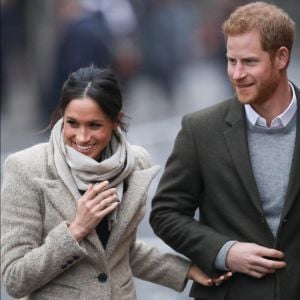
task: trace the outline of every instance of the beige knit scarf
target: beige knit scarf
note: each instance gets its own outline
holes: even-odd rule
[[[124,180],[128,177],[133,170],[135,165],[134,153],[131,146],[122,132],[119,127],[114,131],[110,143],[102,153],[102,160],[99,162],[85,155],[66,145],[63,138],[63,121],[61,118],[53,128],[50,139],[50,142],[53,148],[54,162],[59,175],[63,181],[68,187],[77,200],[80,196],[79,190],[86,191],[89,184],[93,184],[107,180],[109,181],[109,187],[115,187],[116,189],[119,201],[122,201]],[[110,219],[114,222],[116,218],[115,212]]]

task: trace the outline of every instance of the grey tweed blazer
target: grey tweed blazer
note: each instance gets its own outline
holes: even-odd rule
[[[75,217],[76,200],[59,177],[53,163],[53,156],[47,143],[42,143],[9,156],[5,163],[2,193],[1,234],[2,281],[8,293],[14,297],[22,297],[26,296],[30,299],[46,300],[65,299],[80,299],[84,300],[95,299],[129,299],[136,299],[133,276],[181,291],[185,286],[187,273],[190,265],[189,261],[170,254],[160,254],[156,249],[136,240],[137,228],[145,213],[147,193],[151,181],[158,171],[158,167],[150,167],[150,159],[148,153],[141,147],[134,147],[136,166],[134,171],[128,179],[128,188],[118,209],[117,224],[112,231],[105,251],[95,231],[79,243],[75,240],[68,229],[68,225]]]

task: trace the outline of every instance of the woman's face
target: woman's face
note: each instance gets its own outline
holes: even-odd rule
[[[79,99],[75,99],[70,102],[66,108],[63,118],[63,134],[65,143],[69,146],[81,153],[94,159],[98,159],[103,151],[110,142],[113,130],[117,127],[117,123],[113,122],[102,110],[96,102],[90,98],[83,98]]]

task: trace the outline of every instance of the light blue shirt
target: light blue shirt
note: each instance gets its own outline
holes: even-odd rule
[[[272,128],[273,129],[278,128],[282,128],[287,126],[295,114],[297,110],[297,104],[295,91],[293,86],[290,82],[289,84],[292,92],[292,99],[289,105],[284,112],[283,112],[272,120],[271,125],[270,127],[267,126],[267,124],[266,120],[262,117],[254,110],[250,104],[245,104],[245,110],[246,116],[248,120],[252,125],[266,128]]]

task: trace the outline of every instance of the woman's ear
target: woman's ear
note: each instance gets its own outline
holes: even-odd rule
[[[285,47],[281,47],[277,50],[276,57],[276,64],[278,69],[280,70],[286,68],[287,68],[289,62],[290,56],[289,50]]]
[[[114,129],[115,129],[119,126],[121,122],[123,117],[124,117],[124,114],[121,110],[118,115],[118,120],[115,124]]]

